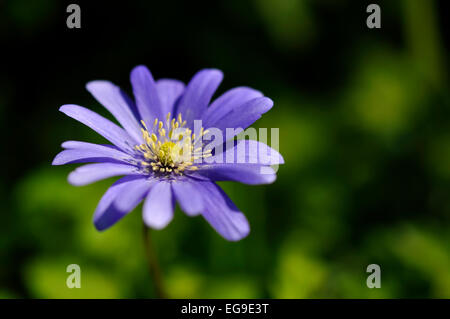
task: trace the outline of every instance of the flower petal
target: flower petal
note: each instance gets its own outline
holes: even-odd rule
[[[135,115],[132,110],[135,106],[120,88],[109,81],[98,80],[87,83],[86,88],[95,98],[100,103],[114,116],[121,125],[136,141],[143,142],[143,139],[141,134],[140,125]]]
[[[240,128],[245,129],[255,122],[257,120],[273,106],[273,101],[266,97],[259,97],[246,102],[239,106],[231,110],[226,114],[219,119],[215,121],[211,121],[210,126],[205,126],[205,128],[214,127],[226,132],[226,128]],[[229,139],[234,136],[226,136],[226,139]]]
[[[141,173],[137,170],[135,166],[125,164],[107,163],[97,163],[95,164],[89,164],[79,167],[73,171],[69,174],[68,179],[69,183],[75,186],[81,186],[85,185],[104,179],[115,176],[126,175],[140,175]]]
[[[239,164],[245,163],[249,164],[268,165],[273,165],[284,164],[284,159],[278,151],[261,142],[253,140],[234,140],[232,146],[233,147],[228,147],[227,142],[222,145],[225,150],[221,151],[219,146],[216,150],[216,154],[209,158],[205,159],[206,162],[211,164],[216,163]]]
[[[143,219],[145,224],[150,227],[156,229],[161,229],[167,226],[173,217],[175,203],[172,195],[170,183],[165,181],[158,181],[151,189],[147,196],[144,204],[143,213]]]
[[[174,114],[175,105],[184,91],[185,86],[183,82],[177,80],[171,79],[160,79],[156,81],[156,86],[161,104],[162,114],[166,115],[169,111]]]
[[[204,195],[203,197],[205,208],[203,215],[204,217],[210,224],[221,236],[230,241],[236,241],[240,240],[248,235],[250,231],[250,227],[245,215],[240,212],[239,210],[220,187],[213,183],[207,182],[199,182],[204,191]]]
[[[83,150],[75,150],[69,149],[71,150],[64,150],[57,154],[52,163],[52,165],[61,165],[79,163],[89,163],[87,162],[96,163],[107,163],[105,162],[114,163],[126,163],[126,161],[121,160],[106,156],[98,152],[89,151]]]
[[[106,162],[110,161],[127,163],[132,160],[132,157],[111,145],[103,145],[74,141],[67,141],[62,144],[62,147],[67,149],[59,153],[52,162],[52,165],[61,165],[70,163],[91,162]]]
[[[165,114],[162,112],[160,99],[157,90],[155,82],[149,69],[145,65],[135,66],[130,75],[130,78],[137,107],[142,119],[149,125],[157,118],[161,120],[165,118]]]
[[[258,97],[262,97],[264,95],[258,91],[251,88],[245,87],[236,87],[226,92],[216,99],[210,106],[205,113],[203,117],[203,123],[202,123],[204,127],[211,127],[219,120],[228,113],[234,109],[251,100]]]
[[[194,120],[200,120],[206,110],[213,95],[223,78],[223,74],[220,70],[214,69],[204,69],[195,74],[194,76],[188,84],[185,91],[178,104],[176,112],[177,114],[181,113],[183,118],[187,123],[187,127],[192,127]]]
[[[101,199],[96,209],[94,214],[93,221],[95,226],[99,231],[107,229],[113,225],[128,213],[134,208],[123,210],[118,209],[114,204],[115,200],[120,197],[124,190],[131,187],[136,183],[140,184],[144,177],[138,176],[127,176],[120,179],[113,184],[106,192]],[[131,205],[126,208],[129,208],[133,205]]]
[[[82,123],[89,127],[104,137],[119,148],[130,153],[134,145],[138,144],[126,131],[107,119],[88,109],[77,105],[70,104],[61,106],[60,111]]]
[[[127,155],[118,148],[112,145],[106,144],[97,144],[81,141],[76,141],[70,140],[62,143],[61,146],[66,149],[73,149],[94,150],[101,150],[107,152],[112,152],[124,154]]]
[[[214,181],[235,181],[250,185],[269,184],[276,180],[276,175],[274,170],[269,166],[250,164],[213,164],[209,165],[205,165],[199,166],[199,169],[193,173],[188,174],[192,177]]]
[[[188,179],[185,179],[172,182],[172,189],[175,197],[179,204],[181,208],[186,214],[190,216],[194,216],[202,213],[203,209],[203,204],[202,195],[198,188],[196,184]]]
[[[130,211],[134,209],[143,199],[147,194],[155,182],[147,178],[142,178],[135,181],[123,190],[115,200],[114,203],[118,210],[123,211]]]

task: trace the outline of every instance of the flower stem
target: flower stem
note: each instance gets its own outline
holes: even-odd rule
[[[144,246],[150,274],[153,280],[156,294],[158,298],[167,298],[167,295],[164,286],[161,274],[159,265],[153,243],[152,242],[151,233],[148,227],[143,223],[143,228]]]

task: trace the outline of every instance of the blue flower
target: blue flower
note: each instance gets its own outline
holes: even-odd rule
[[[62,144],[63,150],[54,158],[53,165],[60,165],[72,163],[93,163],[79,167],[69,174],[68,180],[72,184],[78,186],[115,176],[124,176],[115,182],[102,197],[94,213],[94,225],[99,230],[107,229],[131,211],[144,199],[143,220],[147,226],[157,229],[163,229],[173,218],[175,203],[189,216],[202,215],[219,234],[229,241],[237,241],[248,235],[250,228],[246,218],[218,185],[215,181],[235,181],[247,184],[264,184],[273,182],[276,178],[275,172],[270,166],[284,163],[280,154],[265,144],[252,140],[235,140],[225,143],[232,136],[220,137],[218,146],[211,148],[212,143],[205,140],[211,129],[223,134],[227,128],[247,128],[272,107],[273,102],[258,91],[247,87],[237,87],[226,92],[208,105],[223,77],[222,71],[214,69],[205,69],[198,72],[186,86],[180,81],[172,79],[154,80],[149,70],[144,66],[136,66],[131,73],[131,82],[135,100],[130,99],[120,88],[107,81],[92,81],[87,84],[87,89],[116,119],[122,127],[81,106],[71,104],[61,106],[60,111],[86,125],[107,139],[113,145],[102,145],[76,141],[67,141]],[[196,128],[196,120],[201,120],[201,128]]]

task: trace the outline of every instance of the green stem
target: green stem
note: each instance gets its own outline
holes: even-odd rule
[[[150,274],[153,280],[156,294],[158,298],[167,298],[167,295],[164,286],[159,265],[154,247],[152,241],[151,234],[149,229],[144,223],[143,228],[144,246]]]

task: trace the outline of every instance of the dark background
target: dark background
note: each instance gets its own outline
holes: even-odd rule
[[[140,208],[105,233],[96,232],[91,222],[95,206],[111,180],[80,188],[68,185],[66,175],[74,167],[51,167],[51,162],[65,140],[103,141],[89,129],[58,112],[60,104],[77,103],[109,117],[83,87],[89,80],[108,79],[130,92],[129,73],[135,65],[146,64],[156,78],[169,77],[186,81],[201,68],[216,67],[226,74],[217,95],[235,86],[244,85],[256,88],[274,100],[275,106],[254,127],[280,127],[280,150],[286,162],[278,171],[278,180],[272,185],[254,187],[223,182],[222,186],[247,216],[253,229],[249,238],[230,244],[218,236],[201,218],[188,218],[178,211],[175,220],[164,230],[154,234],[167,289],[171,297],[250,298],[347,298],[450,297],[450,104],[448,90],[449,2],[419,0],[381,1],[382,29],[367,29],[367,1],[254,0],[250,1],[128,1],[118,4],[94,1],[76,1],[81,7],[81,29],[66,28],[66,1],[37,0],[0,1],[0,123],[3,140],[1,184],[0,259],[0,297],[68,298],[73,297],[154,297],[152,284],[144,258],[141,230]],[[74,262],[82,268],[82,289],[67,289],[65,267]],[[366,266],[373,263],[381,265],[382,289],[366,288]]]

